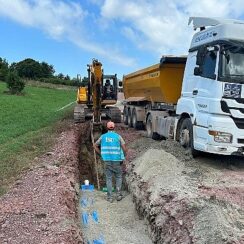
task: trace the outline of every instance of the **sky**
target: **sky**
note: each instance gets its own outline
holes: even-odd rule
[[[244,20],[244,5],[242,0],[203,0],[199,1],[189,0],[0,0],[0,57],[6,58],[9,63],[21,61],[26,58],[32,58],[40,62],[44,61],[55,66],[56,74],[61,73],[76,77],[76,75],[87,76],[87,65],[95,58],[102,62],[105,75],[117,73],[119,78],[126,74],[159,62],[161,55],[187,55],[193,33],[193,26],[188,26],[188,19],[192,16],[227,18]]]

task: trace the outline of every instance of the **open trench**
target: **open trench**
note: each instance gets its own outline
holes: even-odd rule
[[[244,195],[243,168],[242,159],[217,157],[206,155],[196,160],[192,159],[189,153],[180,147],[175,141],[156,141],[146,138],[144,131],[136,131],[121,124],[116,126],[116,130],[125,140],[129,149],[129,153],[126,163],[125,186],[130,190],[121,202],[107,203],[104,198],[106,193],[95,191],[95,202],[94,207],[100,216],[100,225],[93,225],[93,231],[91,236],[100,236],[108,243],[210,243],[244,243],[244,218],[243,205]],[[81,184],[86,179],[96,185],[96,178],[92,145],[89,139],[89,126],[86,124],[86,135],[81,135],[79,167]],[[105,186],[102,163],[99,162],[99,177],[101,186]],[[90,235],[88,228],[82,228],[85,238]],[[234,169],[229,170],[229,165],[234,165]]]
[[[94,154],[90,136],[91,131],[90,124],[88,123],[82,125],[84,127],[80,136],[79,151],[79,160],[80,184],[84,184],[84,180],[89,180],[90,184],[95,185],[95,191],[80,191],[79,197],[80,197],[78,210],[80,217],[81,229],[85,243],[110,243],[126,244],[127,243],[143,243],[148,244],[152,243],[148,235],[147,227],[142,219],[137,214],[130,194],[126,191],[127,187],[126,184],[123,184],[122,192],[124,197],[121,201],[117,202],[115,198],[113,203],[106,202],[106,192],[96,190],[97,188],[97,178],[94,160]],[[100,183],[101,189],[106,187],[103,164],[97,156],[98,175]],[[94,211],[97,217],[94,220]]]
[[[85,180],[89,180],[92,184],[94,184],[97,189],[97,176],[95,168],[94,155],[91,138],[91,127],[89,122],[85,122],[87,123],[82,124],[83,129],[81,134],[79,138],[80,138],[79,147],[79,163],[80,181],[83,185]],[[98,158],[97,160],[97,166],[99,180],[101,185],[104,185],[105,183],[103,171],[103,166],[100,160]]]

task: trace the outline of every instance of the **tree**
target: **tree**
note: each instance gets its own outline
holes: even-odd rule
[[[64,74],[60,73],[56,76],[60,79],[64,79]]]
[[[89,81],[88,77],[83,77],[81,82],[82,86],[87,86],[89,82]]]
[[[68,74],[63,78],[66,80],[70,80],[70,76]]]
[[[41,76],[41,68],[39,62],[36,61],[32,59],[28,58],[29,59],[26,59],[17,63],[16,62],[15,69],[18,73],[20,77],[24,77],[26,78],[33,79],[40,78]]]
[[[11,63],[11,65],[9,67],[9,71],[14,72],[12,71],[16,71],[16,67],[17,63],[15,62]]]
[[[54,65],[49,65],[48,63],[44,62],[39,63],[39,62],[34,60],[30,58],[29,58],[27,59],[26,59],[17,63],[13,63],[11,66],[11,70],[13,70],[17,71],[20,77],[28,78],[30,79],[49,78],[53,77],[55,70],[53,66]]]
[[[53,77],[53,76],[55,72],[53,65],[49,65],[48,63],[44,62],[43,61],[40,65],[41,73],[41,77],[44,78],[48,78]]]
[[[16,71],[12,72],[9,72],[6,79],[7,85],[7,87],[11,93],[12,94],[17,94],[19,93],[24,89],[25,85],[24,81],[20,78]]]
[[[9,70],[9,66],[7,61],[5,60],[7,59],[4,59],[0,58],[0,79],[1,81],[5,81]]]

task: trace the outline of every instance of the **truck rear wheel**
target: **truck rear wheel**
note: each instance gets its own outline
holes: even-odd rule
[[[123,112],[123,121],[125,125],[128,125],[128,110],[125,106]]]
[[[141,129],[142,125],[142,123],[137,121],[137,118],[136,111],[137,110],[133,109],[132,116],[132,124],[133,128],[137,129]]]
[[[194,149],[193,132],[193,126],[190,118],[185,118],[182,122],[180,127],[179,136],[179,141],[182,146],[187,149],[190,149],[193,157],[197,157],[200,153],[198,150]]]
[[[154,132],[153,133],[152,122],[152,116],[150,113],[147,119],[146,124],[147,135],[148,137],[153,139],[156,140],[160,139],[160,137],[158,133]]]
[[[130,127],[134,126],[132,124],[132,114],[130,108],[128,111],[128,126]]]

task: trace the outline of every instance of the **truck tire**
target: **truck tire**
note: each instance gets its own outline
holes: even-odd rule
[[[132,116],[131,109],[128,109],[128,126],[130,127],[134,126],[132,124]]]
[[[137,110],[133,109],[132,116],[132,125],[134,129],[140,129],[141,125],[141,123],[137,121],[137,118],[136,111]]]
[[[156,140],[160,139],[160,137],[158,133],[154,132],[153,133],[152,124],[152,116],[150,113],[147,119],[146,124],[147,135],[148,137],[153,139]]]
[[[193,132],[193,126],[190,118],[185,118],[182,122],[180,127],[179,136],[179,141],[182,146],[187,149],[190,149],[192,156],[195,157],[199,156],[200,152],[198,150],[194,149]]]
[[[123,121],[125,125],[128,125],[128,110],[125,106],[123,112]]]

